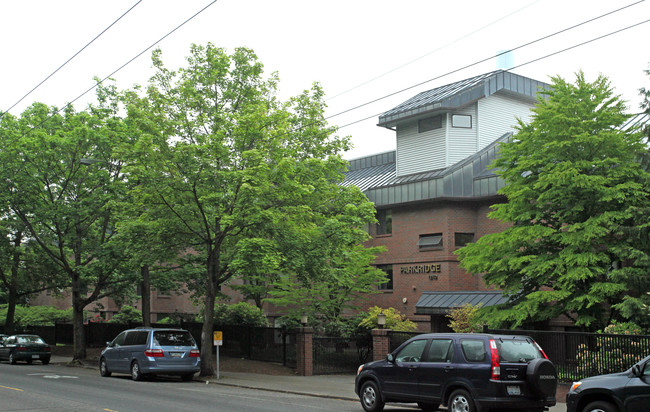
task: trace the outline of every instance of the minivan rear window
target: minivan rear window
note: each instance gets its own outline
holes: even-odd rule
[[[190,333],[186,331],[154,331],[154,343],[160,346],[194,346],[195,344],[194,340]]]
[[[503,362],[527,362],[533,359],[544,357],[535,344],[531,340],[514,339],[512,340],[497,340],[497,342],[500,360]]]

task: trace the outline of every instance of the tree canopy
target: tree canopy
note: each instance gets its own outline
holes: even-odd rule
[[[500,288],[511,297],[509,304],[491,308],[487,318],[494,324],[517,326],[530,322],[550,320],[563,314],[574,320],[577,325],[597,330],[614,318],[647,318],[647,311],[639,311],[648,300],[646,292],[650,290],[647,210],[650,198],[650,175],[640,166],[639,159],[647,149],[638,130],[621,130],[627,118],[624,102],[614,92],[606,78],[600,75],[592,84],[586,80],[583,73],[578,73],[574,85],[554,76],[550,89],[541,91],[531,122],[527,124],[520,121],[512,140],[501,145],[499,157],[493,165],[506,184],[500,191],[508,202],[495,205],[488,217],[512,224],[504,232],[482,236],[477,242],[457,251],[462,267],[472,273],[481,274],[486,284]]]
[[[324,120],[323,92],[317,84],[303,93],[284,102],[277,99],[278,79],[276,73],[264,78],[263,66],[251,50],[239,47],[232,54],[211,44],[205,46],[193,45],[184,67],[174,71],[165,67],[159,50],[152,55],[156,72],[142,96],[138,90],[127,93],[128,122],[138,134],[138,140],[129,154],[128,174],[138,182],[132,194],[140,206],[140,221],[154,223],[177,249],[176,257],[169,262],[203,304],[202,357],[202,375],[212,375],[212,334],[215,302],[223,285],[248,273],[258,286],[275,280],[281,272],[301,281],[317,275],[339,278],[344,283],[358,267],[353,265],[354,257],[368,252],[351,247],[350,241],[331,240],[355,232],[355,241],[364,240],[359,234],[365,224],[373,220],[372,206],[358,189],[340,186],[346,162],[339,156],[349,145],[348,139],[335,136]],[[265,289],[246,292],[259,300],[264,298]],[[321,245],[311,236],[320,233]]]

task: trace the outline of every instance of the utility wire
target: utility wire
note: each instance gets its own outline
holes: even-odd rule
[[[641,0],[636,2],[587,20],[559,31],[553,33],[529,42],[521,45],[509,50],[500,52],[493,56],[488,57],[462,67],[446,73],[408,87],[345,110],[324,118],[327,120],[349,112],[382,100],[423,85],[463,70],[485,62],[497,57],[531,45],[568,31],[621,11],[632,6],[638,5],[646,0]],[[622,31],[646,22],[642,22],[635,25],[629,26],[618,31]],[[599,37],[598,39],[619,32],[617,31],[604,36]],[[594,40],[583,43],[586,44]]]
[[[329,101],[372,82],[387,75],[405,67],[450,46],[479,32],[527,8],[540,1],[541,0],[537,0],[519,9],[512,12],[475,30],[441,46],[435,49],[406,63],[392,69],[386,72],[353,87],[326,99],[325,101]]]
[[[55,114],[60,112],[91,91],[115,74],[131,63],[142,55],[186,24],[219,0],[214,0],[190,17],[184,21],[162,37],[142,51],[105,77],[95,83],[95,84],[73,100],[54,112],[39,124],[23,134],[23,137],[32,130],[41,126]]]
[[[640,22],[600,36],[574,45],[557,51],[531,60],[521,64],[510,67],[508,70],[512,70],[562,53],[602,39],[610,36],[641,25],[650,22],[650,19]],[[485,61],[483,60],[446,73],[435,78],[410,87],[386,96],[384,98],[410,89],[433,80],[439,79],[464,69]],[[385,111],[338,127],[338,129],[344,128],[356,124],[379,116],[385,112]],[[356,107],[363,107],[361,105]],[[381,100],[381,98],[376,100]]]
[[[4,114],[8,112],[21,102],[39,87],[48,80],[61,69],[65,66],[72,60],[89,46],[107,31],[133,9],[143,1],[139,0],[138,2],[131,7],[112,23],[77,52],[43,80],[39,83],[4,112],[0,112],[0,118],[4,117]]]

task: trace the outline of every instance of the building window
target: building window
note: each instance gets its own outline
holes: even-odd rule
[[[433,234],[420,235],[419,240],[417,244],[420,251],[435,250],[442,249],[443,245],[443,238],[442,233],[437,233]]]
[[[385,235],[392,234],[392,209],[383,209],[381,210],[377,210],[376,216],[378,221],[377,226],[377,235]]]
[[[393,266],[391,265],[377,265],[376,268],[381,270],[386,274],[387,280],[386,282],[380,285],[379,285],[378,289],[381,290],[392,291],[393,289]]]
[[[452,115],[452,127],[461,128],[472,128],[472,119],[471,115],[463,115],[456,114]]]
[[[442,128],[442,115],[437,115],[439,116],[435,116],[419,120],[418,123],[418,132],[421,133],[433,130]]]
[[[455,246],[456,248],[460,248],[465,246],[470,243],[474,242],[474,233],[466,233],[456,232],[454,238],[455,236]]]

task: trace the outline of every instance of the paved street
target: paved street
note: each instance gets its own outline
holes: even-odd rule
[[[183,382],[175,378],[158,378],[142,382],[134,382],[126,375],[101,378],[93,364],[83,367],[70,367],[54,362],[46,367],[38,363],[10,365],[5,362],[0,362],[0,411],[30,410],[39,411],[171,411],[185,410],[204,411],[326,411],[359,412],[363,411],[353,390],[354,377],[350,375],[318,376],[307,377],[293,376],[275,376],[249,373],[223,372],[219,380],[213,379],[208,383],[201,381]],[[386,411],[410,411],[417,410],[413,405],[387,405]],[[558,404],[550,412],[565,412],[565,404]]]

